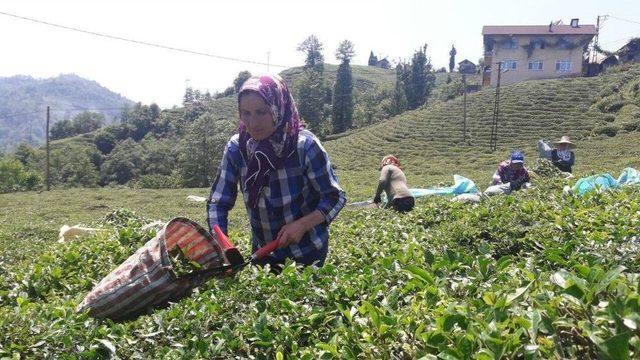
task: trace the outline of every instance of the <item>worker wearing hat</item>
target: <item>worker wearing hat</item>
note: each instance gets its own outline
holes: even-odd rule
[[[554,165],[559,169],[564,172],[572,173],[572,167],[575,162],[575,153],[570,150],[576,147],[570,140],[568,136],[562,136],[560,140],[554,143],[556,146],[551,153],[551,159]]]
[[[511,191],[519,190],[523,185],[530,182],[530,177],[528,171],[524,166],[524,156],[522,152],[518,151],[512,152],[509,160],[501,162],[496,172],[493,174],[492,185],[498,185],[510,183]]]

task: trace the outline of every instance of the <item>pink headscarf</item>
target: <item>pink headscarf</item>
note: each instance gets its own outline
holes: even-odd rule
[[[285,83],[278,75],[264,75],[249,78],[242,86],[238,95],[238,106],[243,95],[249,92],[253,92],[259,95],[270,109],[275,123],[275,132],[267,138],[259,141],[251,138],[244,123],[240,120],[239,131],[240,138],[239,140],[242,153],[247,162],[247,176],[241,180],[244,191],[248,191],[249,197],[249,205],[256,209],[260,195],[269,182],[270,172],[282,167],[284,160],[297,148],[298,133],[302,128],[295,103]]]

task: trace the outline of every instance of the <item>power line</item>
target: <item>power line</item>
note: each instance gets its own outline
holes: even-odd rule
[[[638,21],[631,20],[618,17],[611,15],[609,15],[609,17],[622,21],[630,23],[632,23],[640,25],[640,22]]]
[[[114,35],[107,34],[59,24],[49,22],[37,19],[0,11],[0,15],[4,15],[10,17],[31,22],[58,28],[82,33],[94,36],[116,40],[152,47],[195,55],[204,56],[229,61],[260,65],[264,65],[284,68],[288,68],[292,66],[279,65],[271,63],[249,60],[226,56],[219,55],[181,48],[155,43],[137,40]]]

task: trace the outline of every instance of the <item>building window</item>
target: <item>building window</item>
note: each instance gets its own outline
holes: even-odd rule
[[[505,39],[503,43],[502,44],[502,48],[505,49],[517,49],[519,44],[517,38],[512,38],[514,37]]]
[[[559,60],[557,61],[556,62],[556,72],[570,72],[571,70],[571,61],[565,60]]]
[[[533,71],[542,71],[543,69],[543,62],[539,60],[534,60],[536,61],[529,61],[528,66],[528,70]]]
[[[517,68],[517,60],[505,60],[503,64],[503,70],[516,70]]]

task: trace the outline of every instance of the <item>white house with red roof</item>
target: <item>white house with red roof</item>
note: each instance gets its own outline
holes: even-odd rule
[[[497,82],[497,75],[498,63],[501,62],[501,84],[509,84],[532,79],[553,78],[582,75],[588,46],[592,39],[598,32],[595,25],[580,25],[577,18],[572,20],[570,25],[559,24],[539,25],[492,25],[484,26],[482,32],[485,50],[483,76],[483,85],[495,86]]]

